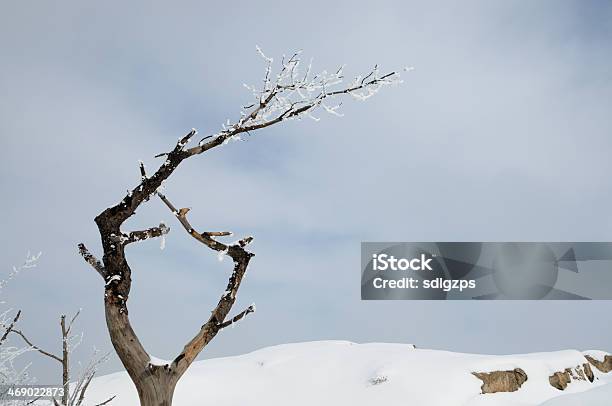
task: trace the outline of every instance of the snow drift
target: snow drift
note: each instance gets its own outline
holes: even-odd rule
[[[596,399],[610,400],[612,376],[593,367],[594,380],[573,380],[563,392],[551,386],[549,379],[554,373],[589,363],[582,352],[572,350],[547,353],[501,356],[467,354],[421,349],[405,344],[359,344],[343,341],[323,341],[283,345],[262,349],[245,355],[195,362],[178,384],[174,398],[174,406],[200,406],[206,404],[218,406],[274,405],[369,406],[373,404],[429,406],[483,406],[578,405],[583,395],[586,403],[596,405]],[[127,374],[123,372],[100,377],[94,380],[88,393],[87,405],[107,399],[111,395],[118,395],[112,405],[130,406],[139,404],[137,394]],[[509,393],[482,394],[483,382],[473,374],[500,371],[512,371],[516,369],[523,370],[527,378],[516,391]],[[603,361],[606,353],[591,351],[589,355]],[[573,399],[574,403],[564,403],[563,399]]]

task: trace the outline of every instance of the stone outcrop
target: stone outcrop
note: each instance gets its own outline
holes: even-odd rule
[[[571,378],[569,373],[569,369],[564,370],[566,371],[560,372],[556,372],[551,376],[549,377],[549,381],[551,385],[557,389],[562,390],[566,389],[568,385],[571,381]]]
[[[550,385],[561,391],[565,390],[571,382],[582,381],[594,382],[595,376],[592,366],[602,373],[608,373],[612,371],[612,355],[605,355],[603,361],[595,358],[589,355],[585,355],[586,363],[560,371],[554,372],[549,378]],[[527,381],[528,377],[524,370],[517,368],[513,370],[486,372],[472,372],[472,374],[483,382],[481,389],[483,394],[502,392],[514,392],[520,389],[523,384]]]
[[[585,357],[589,362],[592,365],[598,370],[603,373],[608,373],[612,371],[612,355],[605,355],[604,360],[600,361],[588,355],[585,355]]]
[[[585,381],[594,382],[594,375],[592,370],[589,364],[585,362],[585,364],[577,366],[574,368],[567,368],[563,371],[559,371],[555,373],[549,377],[549,381],[552,386],[559,390],[565,390],[569,384],[573,381]]]
[[[513,370],[486,372],[472,372],[472,374],[483,382],[481,388],[482,394],[487,394],[501,392],[514,392],[520,389],[523,384],[528,380],[527,374],[520,367]],[[604,362],[597,361],[591,357],[587,356],[589,362],[578,366],[553,373],[549,378],[549,384],[559,390],[565,390],[571,382],[578,381],[583,381],[594,382],[595,378],[591,365],[592,363],[599,370],[603,372],[611,367],[612,360],[607,356]]]
[[[473,372],[472,374],[484,382],[481,388],[483,394],[489,393],[506,392],[513,392],[518,390],[528,379],[527,375],[521,368],[517,368],[509,371],[477,372]]]
[[[589,381],[589,382],[593,382],[595,377],[591,367],[589,363],[586,363],[582,365],[586,376]]]

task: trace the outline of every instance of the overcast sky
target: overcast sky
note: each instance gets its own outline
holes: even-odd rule
[[[612,350],[612,302],[360,302],[360,241],[612,241],[611,137],[612,85],[612,5],[599,1],[485,1],[340,3],[327,1],[302,3],[220,2],[3,2],[0,11],[0,122],[2,165],[0,256],[4,275],[30,251],[43,251],[38,268],[21,275],[3,294],[10,306],[23,309],[22,327],[41,347],[60,351],[58,315],[84,308],[76,329],[86,332],[76,358],[84,361],[94,345],[102,350],[112,350],[104,320],[102,279],[79,258],[76,247],[80,241],[101,256],[99,239],[93,218],[137,183],[139,158],[152,170],[162,162],[152,156],[167,150],[193,126],[205,135],[216,132],[227,118],[235,118],[250,96],[241,84],[260,81],[265,67],[254,46],[275,57],[301,48],[319,70],[347,63],[346,74],[364,73],[377,62],[383,70],[414,66],[401,86],[385,90],[367,102],[345,101],[341,118],[320,113],[321,121],[297,121],[257,133],[184,163],[168,182],[166,192],[176,205],[192,207],[190,221],[201,230],[232,230],[238,235],[254,235],[254,260],[239,295],[237,311],[254,301],[259,311],[235,328],[223,331],[201,355],[201,359],[242,353],[278,343],[328,339],[414,343],[420,347],[483,353],[515,353],[573,348]],[[133,284],[129,303],[131,320],[145,347],[156,357],[171,359],[196,332],[223,291],[230,266],[187,235],[158,200],[153,199],[124,228],[144,228],[166,221],[172,228],[164,251],[156,240],[129,247]],[[34,356],[32,370],[41,382],[60,381],[59,364]],[[113,355],[103,372],[121,370],[120,361]]]

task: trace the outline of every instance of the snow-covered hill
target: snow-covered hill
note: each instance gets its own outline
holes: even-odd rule
[[[204,404],[219,406],[286,406],[314,405],[327,406],[370,406],[374,404],[428,406],[522,406],[539,405],[554,406],[581,405],[581,399],[590,406],[612,405],[612,373],[605,374],[593,368],[595,378],[593,384],[587,380],[573,380],[564,391],[551,387],[549,378],[553,373],[588,363],[581,352],[571,351],[505,356],[476,355],[421,349],[405,344],[359,344],[343,341],[322,341],[274,346],[240,356],[207,360],[194,363],[176,387],[174,406],[200,406]],[[111,394],[118,395],[113,405],[119,406],[138,405],[138,397],[126,373],[118,373],[96,378],[88,393],[88,404],[104,400]],[[519,390],[511,393],[481,394],[482,381],[474,376],[472,372],[506,371],[521,368],[528,377]],[[588,352],[603,357],[606,353]]]

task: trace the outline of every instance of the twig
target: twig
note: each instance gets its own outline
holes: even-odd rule
[[[0,339],[0,346],[4,342],[13,329],[15,325],[19,319],[21,314],[21,310],[19,310],[11,323],[8,327],[2,326],[5,327],[5,331],[1,338]]]
[[[255,313],[255,307],[254,305],[250,305],[249,307],[235,316],[231,319],[219,324],[219,328],[222,329],[231,325],[234,323],[239,321],[246,316],[251,313]]]
[[[101,403],[94,405],[95,406],[103,406],[107,404],[113,400],[116,396],[115,394],[114,396],[113,396],[105,401]]]
[[[72,326],[77,317],[80,315],[81,309],[79,309],[72,318],[69,323],[66,332],[66,334],[69,334]]]

